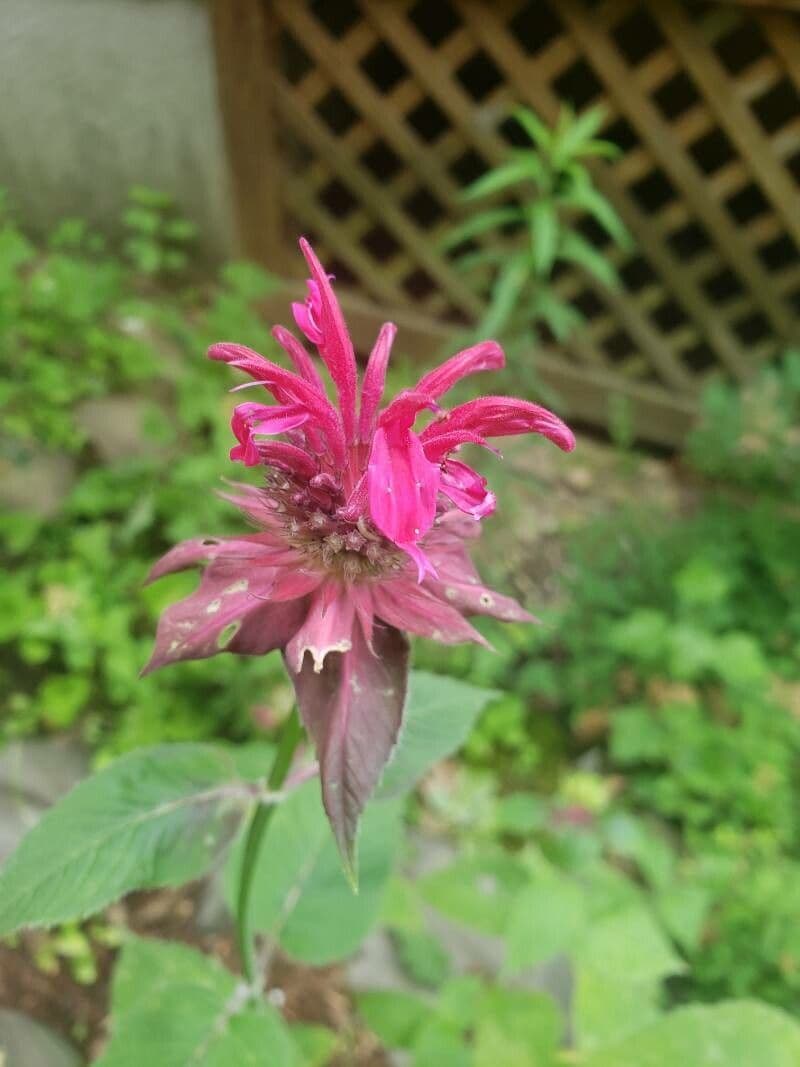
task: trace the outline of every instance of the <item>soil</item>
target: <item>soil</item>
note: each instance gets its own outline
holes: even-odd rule
[[[64,960],[55,973],[46,973],[34,962],[43,934],[31,933],[23,935],[14,947],[0,942],[0,1007],[21,1011],[69,1039],[89,1061],[101,1053],[107,1036],[110,985],[116,950],[93,942],[98,980],[89,986],[76,981]],[[358,1023],[342,969],[335,966],[320,968],[304,967],[277,955],[271,966],[267,988],[282,991],[283,1013],[290,1022],[316,1023],[335,1029],[343,1041],[343,1051],[330,1061],[330,1067],[389,1067],[389,1061],[376,1039]],[[178,889],[134,894],[105,913],[113,925],[122,925],[138,935],[182,942],[216,957],[233,970],[238,970],[238,956],[232,935],[221,933],[201,934],[195,920],[199,902],[199,887]]]

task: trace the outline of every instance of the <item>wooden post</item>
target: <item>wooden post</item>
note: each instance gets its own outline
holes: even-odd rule
[[[268,0],[211,0],[210,12],[215,54],[217,85],[235,206],[238,245],[242,254],[257,261],[277,274],[283,263],[283,243],[281,237],[280,166],[275,145],[271,69],[275,53],[273,46],[273,23],[269,17]]]

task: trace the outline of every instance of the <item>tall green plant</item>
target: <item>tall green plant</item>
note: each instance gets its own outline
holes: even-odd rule
[[[619,245],[630,246],[630,235],[612,206],[595,185],[586,163],[593,157],[614,157],[619,151],[614,144],[597,136],[605,118],[602,109],[594,108],[577,115],[565,105],[551,130],[531,109],[521,107],[513,115],[531,145],[512,151],[509,159],[480,177],[463,192],[467,204],[483,201],[488,202],[448,234],[444,246],[454,250],[462,270],[488,269],[491,281],[489,305],[479,330],[484,334],[525,334],[537,323],[543,323],[561,340],[583,321],[580,312],[553,290],[554,271],[559,264],[575,264],[605,286],[612,287],[619,283],[614,265],[580,232],[577,223],[587,214]]]

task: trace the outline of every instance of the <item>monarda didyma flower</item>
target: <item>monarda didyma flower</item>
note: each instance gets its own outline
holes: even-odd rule
[[[198,591],[165,611],[159,623],[155,649],[146,672],[182,660],[206,658],[222,651],[257,656],[280,648],[295,688],[300,716],[318,751],[324,805],[345,861],[352,870],[357,820],[391,753],[402,725],[409,659],[408,632],[447,644],[485,640],[464,616],[487,615],[507,621],[533,620],[516,601],[484,587],[467,554],[466,541],[479,535],[479,520],[494,511],[495,499],[482,476],[455,456],[463,444],[487,446],[489,438],[539,432],[567,452],[575,447],[569,427],[546,409],[521,399],[487,395],[448,410],[439,401],[464,376],[504,366],[500,345],[490,340],[458,353],[382,407],[385,377],[396,326],[382,326],[360,385],[352,343],[330,280],[305,239],[299,242],[312,274],[305,304],[292,305],[297,326],[318,351],[335,385],[338,407],[329,400],[319,370],[303,345],[282,326],[272,332],[294,366],[293,372],[232,342],[213,345],[208,355],[245,372],[265,390],[276,403],[244,402],[235,408],[231,423],[237,441],[230,458],[265,470],[262,486],[240,485],[228,497],[258,529],[233,538],[202,538],[179,544],[155,565],[149,580],[198,564],[205,565]],[[434,413],[423,430],[413,428],[423,410]]]

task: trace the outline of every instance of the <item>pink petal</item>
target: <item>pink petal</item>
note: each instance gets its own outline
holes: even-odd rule
[[[345,435],[348,442],[353,441],[355,436],[356,364],[354,351],[343,315],[327,274],[320,263],[307,240],[301,238],[299,244],[318,289],[319,305],[319,319],[317,324],[323,335],[320,353],[337,388]]]
[[[325,388],[313,359],[299,341],[287,330],[283,326],[277,325],[272,328],[272,335],[289,356],[298,374],[317,389],[321,395],[325,397]],[[305,305],[291,305],[295,307]]]
[[[320,308],[320,299],[319,288],[316,282],[311,280],[307,281],[308,296],[304,303],[295,302],[291,305],[294,318],[296,323],[309,341],[319,347],[324,341],[324,336],[318,322],[317,318]]]
[[[483,341],[457,354],[423,377],[414,388],[417,391],[428,394],[431,398],[437,399],[446,393],[462,378],[477,372],[500,369],[505,365],[505,357],[501,346],[493,341]]]
[[[268,466],[275,467],[295,475],[304,480],[310,480],[316,476],[318,469],[318,464],[314,458],[301,448],[286,442],[266,441],[257,444],[261,462]]]
[[[444,644],[453,644],[471,641],[486,646],[488,642],[456,609],[443,602],[426,588],[427,584],[421,586],[408,579],[400,579],[375,586],[373,592],[375,614],[381,619],[399,629],[438,641]]]
[[[575,437],[564,422],[545,408],[517,398],[488,396],[479,398],[452,409],[446,417],[432,424],[423,431],[421,438],[425,444],[433,442],[444,434],[459,430],[467,430],[485,437],[517,435],[527,433],[541,433],[563,450],[569,452],[575,448]]]
[[[476,519],[480,519],[492,513],[496,507],[496,499],[493,493],[488,490],[486,479],[468,465],[456,460],[449,459],[443,462],[442,466],[440,490],[461,510]]]
[[[182,542],[171,549],[152,567],[144,584],[149,584],[166,575],[221,558],[230,557],[238,561],[246,561],[271,550],[271,539],[266,534],[255,534],[236,538],[199,538]]]
[[[463,613],[488,616],[507,622],[538,622],[536,618],[524,609],[515,599],[498,593],[480,584],[474,584],[467,581],[461,582],[450,579],[438,581],[426,580],[424,588],[431,592],[441,601]]]
[[[352,881],[356,882],[356,835],[360,814],[378,782],[397,740],[402,723],[407,684],[409,650],[406,638],[394,628],[376,627],[374,635],[374,654],[357,624],[353,629],[351,650],[343,654],[333,653],[327,658],[323,670],[316,673],[308,659],[299,673],[289,665],[296,691],[301,718],[314,743],[320,765],[323,803],[347,871]]]
[[[361,390],[361,405],[359,423],[359,440],[363,443],[369,443],[376,426],[377,414],[384,390],[386,373],[392,345],[398,328],[393,323],[386,323],[382,326],[369,358]]]
[[[244,371],[267,388],[279,403],[296,403],[304,406],[315,424],[324,432],[334,463],[343,467],[346,460],[346,450],[341,420],[338,413],[316,387],[298,375],[283,368],[244,346],[225,342],[211,346],[208,352],[209,358],[226,362],[230,365]]]
[[[142,673],[147,674],[165,665],[180,661],[206,658],[228,650],[249,616],[263,607],[272,579],[271,571],[253,573],[245,561],[233,573],[230,567],[218,568],[213,564],[203,572],[199,589],[193,594],[166,609],[159,620],[154,652]],[[248,631],[247,647],[258,645],[262,652],[283,646],[290,635],[283,628],[270,626],[256,632]],[[288,613],[282,612],[278,617],[285,622]],[[258,617],[263,621],[265,615],[261,612]]]
[[[370,515],[377,528],[390,540],[401,546],[415,545],[430,530],[435,517],[440,475],[438,467],[426,459],[417,436],[408,430],[392,431],[379,427],[375,434],[367,471],[367,484]]]
[[[323,668],[326,656],[333,652],[345,653],[351,649],[355,615],[355,602],[346,589],[330,581],[322,585],[313,596],[306,619],[286,648],[286,658],[292,670],[297,673],[302,670],[306,652],[311,654],[314,672],[319,673]]]
[[[249,467],[261,462],[258,444],[254,439],[258,434],[273,435],[284,433],[304,425],[309,417],[307,410],[300,404],[270,406],[249,402],[238,405],[233,411],[231,425],[235,436],[240,443],[230,451],[231,460],[241,460]]]
[[[445,431],[436,436],[431,435],[429,440],[423,439],[423,446],[426,457],[433,462],[439,462],[453,451],[458,449],[465,444],[474,444],[487,449],[499,456],[498,450],[489,445],[485,438],[469,430],[448,431],[445,426]]]

